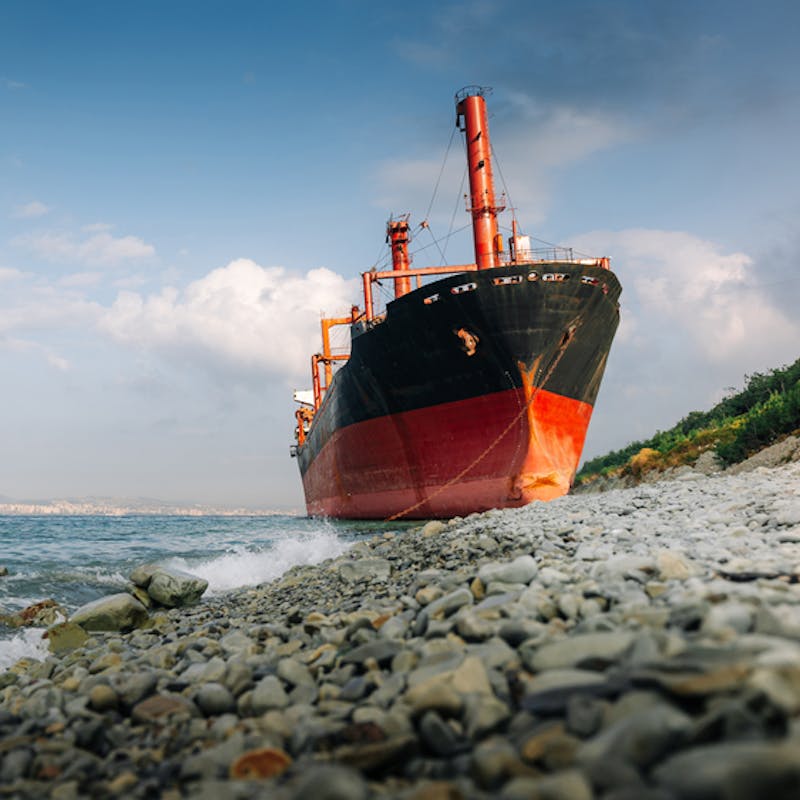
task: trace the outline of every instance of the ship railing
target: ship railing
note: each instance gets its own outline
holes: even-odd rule
[[[468,264],[434,267],[414,268],[406,270],[374,271],[369,271],[362,273],[363,289],[365,305],[364,318],[368,325],[376,319],[374,307],[372,284],[385,279],[404,277],[421,277],[431,275],[443,275],[477,271],[477,264]]]
[[[554,247],[534,248],[518,248],[514,254],[516,262],[540,261],[570,261],[574,260],[574,253],[572,248],[552,246]],[[504,261],[511,262],[510,254]]]
[[[572,248],[553,247],[549,248],[518,249],[514,256],[502,254],[500,261],[503,266],[521,263],[546,263],[584,266],[595,266],[610,269],[609,259],[605,257],[576,257]]]
[[[477,263],[435,267],[414,268],[405,270],[369,271],[362,273],[364,301],[365,305],[364,311],[353,317],[353,322],[363,322],[367,328],[380,321],[382,315],[376,313],[372,284],[385,279],[395,279],[401,277],[417,277],[417,287],[420,287],[420,278],[426,276],[436,276],[478,271]],[[517,250],[514,258],[500,256],[500,267],[523,263],[546,263],[585,266],[596,266],[610,269],[609,259],[605,257],[595,258],[575,258],[573,248],[552,247]]]

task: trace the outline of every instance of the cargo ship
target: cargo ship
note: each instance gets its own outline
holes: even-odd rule
[[[417,519],[448,518],[496,508],[515,507],[564,495],[572,485],[619,316],[620,285],[606,257],[577,259],[569,248],[534,249],[513,218],[507,243],[499,230],[498,215],[505,208],[496,200],[486,101],[489,89],[473,86],[456,93],[456,125],[465,136],[469,182],[468,210],[472,220],[474,263],[413,268],[409,246],[412,233],[408,215],[388,221],[386,233],[392,268],[362,273],[363,304],[352,308],[348,316],[322,320],[322,351],[311,356],[312,390],[297,393],[295,443],[291,449],[300,467],[308,515],[356,519]],[[342,325],[350,329],[350,353],[333,353],[330,329]],[[379,314],[374,297],[375,283],[392,281],[393,297]]]

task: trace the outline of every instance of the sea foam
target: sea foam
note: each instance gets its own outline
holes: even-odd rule
[[[47,657],[48,651],[47,641],[41,638],[46,629],[38,628],[24,628],[8,639],[0,639],[0,672],[4,671],[21,659],[28,658],[43,660]]]
[[[207,580],[209,584],[207,594],[212,595],[241,587],[257,585],[278,578],[293,566],[316,564],[344,553],[353,544],[343,540],[332,530],[322,530],[283,536],[273,540],[267,549],[257,549],[241,545],[222,555],[206,560],[196,560],[177,557],[165,560],[163,565],[175,567]]]

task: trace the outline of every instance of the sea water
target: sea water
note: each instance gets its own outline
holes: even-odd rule
[[[45,599],[53,599],[70,613],[80,606],[105,595],[125,591],[129,574],[135,566],[152,562],[186,571],[208,580],[207,596],[276,579],[295,564],[314,564],[344,553],[356,540],[391,530],[402,530],[403,524],[345,522],[284,515],[258,516],[0,516],[0,566],[8,567],[9,575],[0,578],[0,613],[14,612]],[[0,671],[23,657],[43,658],[47,653],[40,629],[15,629],[0,625]]]

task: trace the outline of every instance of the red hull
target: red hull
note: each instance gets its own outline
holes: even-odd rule
[[[494,508],[518,507],[535,500],[549,500],[567,493],[575,476],[593,406],[540,388],[531,401],[529,387],[520,388],[362,421],[337,430],[310,465],[303,478],[308,514],[348,518],[446,518]]]

